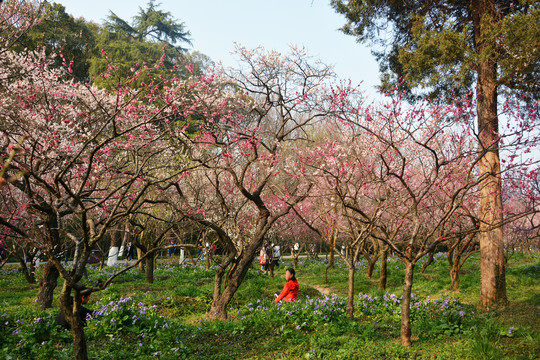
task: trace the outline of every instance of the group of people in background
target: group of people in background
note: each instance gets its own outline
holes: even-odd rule
[[[267,244],[264,244],[260,251],[259,260],[261,267],[261,271],[265,272],[269,271],[270,265],[279,266],[279,261],[281,257],[281,249],[279,245],[273,243]]]

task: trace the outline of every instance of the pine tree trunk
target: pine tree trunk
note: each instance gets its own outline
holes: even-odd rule
[[[501,226],[503,208],[501,195],[502,183],[500,171],[498,115],[497,117],[497,64],[490,52],[493,39],[490,38],[488,28],[493,25],[482,17],[490,15],[492,20],[496,11],[494,2],[476,1],[472,3],[474,12],[473,17],[476,46],[476,50],[479,55],[477,89],[477,116],[480,145],[480,151],[485,151],[485,154],[478,164],[478,175],[485,178],[480,185],[480,231],[479,238],[480,244],[481,302],[484,307],[488,308],[507,301],[504,258],[503,237],[503,230]]]
[[[411,345],[411,328],[410,311],[411,295],[413,282],[414,268],[414,264],[409,261],[406,262],[404,283],[402,299],[401,308],[401,325],[400,336],[402,345],[410,347]]]
[[[39,283],[39,291],[37,296],[37,300],[43,310],[52,307],[53,298],[55,289],[57,285],[57,281],[59,276],[59,273],[53,262],[49,260],[43,267],[43,271],[42,276]]]

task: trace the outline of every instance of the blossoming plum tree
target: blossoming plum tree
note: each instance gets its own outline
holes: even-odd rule
[[[203,166],[186,175],[182,182],[176,184],[176,206],[178,211],[214,231],[224,252],[222,259],[217,265],[214,288],[214,296],[208,318],[227,319],[227,306],[242,282],[255,257],[258,253],[268,232],[277,220],[289,213],[292,207],[303,200],[309,192],[310,186],[305,180],[296,157],[297,148],[308,139],[306,130],[324,114],[319,110],[318,101],[323,82],[332,76],[330,69],[322,64],[309,62],[304,50],[293,48],[290,55],[284,56],[274,51],[266,52],[261,49],[250,50],[238,46],[237,53],[241,60],[241,70],[230,74],[231,87],[225,89],[239,97],[243,104],[236,105],[234,110],[205,113],[206,122],[198,135],[191,139],[193,149],[192,158]],[[226,98],[219,102],[226,104],[231,102]]]
[[[182,116],[184,109],[192,107],[205,96],[195,79],[181,80],[174,78],[167,80],[151,76],[153,68],[134,68],[132,76],[117,84],[111,93],[65,79],[70,69],[69,64],[63,69],[50,68],[51,59],[42,53],[20,54],[3,50],[0,80],[0,103],[2,142],[2,157],[8,157],[12,145],[23,139],[20,150],[2,170],[6,177],[14,179],[1,189],[22,199],[20,209],[3,205],[0,210],[0,224],[48,258],[38,298],[44,307],[49,306],[58,275],[64,280],[59,302],[61,309],[72,328],[76,357],[82,359],[87,358],[86,345],[81,319],[77,316],[81,298],[85,294],[105,288],[118,273],[102,283],[86,289],[81,283],[89,255],[98,242],[114,227],[125,222],[131,216],[147,216],[154,204],[167,202],[147,195],[159,184],[174,182],[191,166],[184,156],[171,146],[171,139],[178,138],[185,130],[190,119]],[[70,269],[58,259],[59,252],[66,247],[74,249],[73,265]],[[143,78],[153,80],[135,89],[129,85]],[[107,77],[116,70],[114,64],[110,64],[108,73],[101,75]],[[75,294],[73,305],[70,299],[73,290]],[[156,249],[148,249],[147,254],[151,255]]]

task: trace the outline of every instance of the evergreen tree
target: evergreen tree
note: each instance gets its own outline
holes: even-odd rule
[[[58,56],[55,60],[55,65],[61,66],[65,63],[66,68],[71,67],[73,76],[76,80],[85,82],[89,81],[89,76],[90,58],[94,56],[96,38],[98,30],[98,25],[94,23],[88,22],[82,18],[76,19],[71,15],[66,13],[63,5],[55,3],[45,3],[44,15],[41,21],[23,36],[19,40],[19,52],[24,49],[35,50],[39,50],[44,47],[48,54],[60,54],[64,57]]]
[[[118,82],[118,78],[104,78],[99,76],[107,71],[110,62],[119,67],[120,71],[115,72],[118,76],[127,75],[136,64],[152,66],[162,62],[162,67],[160,71],[164,74],[170,72],[182,57],[186,50],[178,44],[191,45],[190,32],[186,30],[184,24],[173,18],[171,13],[159,9],[152,0],[148,4],[146,9],[139,8],[139,12],[130,23],[111,12],[107,20],[100,31],[97,43],[98,49],[103,50],[107,57],[102,56],[94,57],[91,61],[90,73],[95,83],[101,86],[107,86]]]

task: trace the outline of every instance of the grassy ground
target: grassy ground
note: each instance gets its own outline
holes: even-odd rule
[[[349,320],[344,314],[347,286],[347,269],[339,262],[326,273],[327,261],[301,261],[297,270],[300,287],[299,301],[294,304],[274,305],[271,294],[282,289],[284,268],[291,265],[286,262],[276,271],[276,277],[272,279],[253,268],[229,307],[230,320],[225,322],[208,322],[203,319],[212,299],[213,271],[195,267],[183,268],[162,262],[157,270],[155,284],[145,284],[143,273],[133,270],[119,277],[107,290],[92,295],[88,308],[98,311],[86,328],[90,358],[95,359],[366,359],[537,359],[540,349],[540,255],[515,254],[510,258],[507,276],[509,305],[488,313],[479,309],[479,281],[478,258],[474,257],[467,262],[461,275],[459,293],[451,288],[446,259],[442,255],[421,275],[419,263],[414,279],[413,348],[402,348],[399,339],[399,301],[402,285],[403,264],[395,258],[388,263],[388,287],[386,291],[377,290],[378,272],[373,273],[373,281],[365,277],[366,263],[359,263],[356,278],[355,320]],[[72,359],[70,333],[57,330],[54,320],[58,308],[40,311],[35,302],[38,286],[26,284],[23,275],[15,269],[2,269],[0,275],[0,359]],[[89,271],[88,284],[107,276],[111,269],[101,271],[93,267]]]

